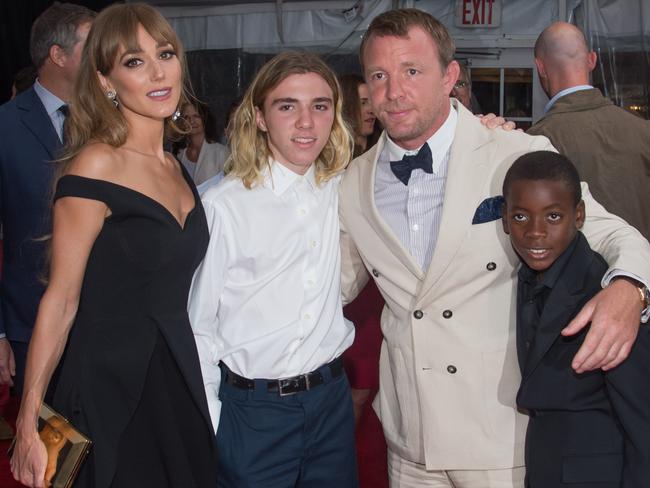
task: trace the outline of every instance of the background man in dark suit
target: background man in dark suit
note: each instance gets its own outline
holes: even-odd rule
[[[647,188],[650,183],[650,123],[614,105],[589,83],[590,74],[596,63],[596,54],[588,49],[584,35],[576,26],[558,21],[545,29],[540,35],[535,46],[535,60],[541,84],[550,99],[542,119],[529,129],[528,134],[547,136],[558,151],[572,160],[584,181],[588,182],[592,195],[610,212],[623,218],[639,230],[646,238],[650,240],[650,193]]]
[[[54,166],[51,161],[56,159],[62,146],[62,133],[68,101],[72,92],[77,74],[82,49],[95,13],[87,8],[71,4],[57,2],[41,14],[32,25],[30,44],[31,59],[39,74],[34,86],[0,108],[0,213],[4,234],[4,262],[0,293],[0,384],[12,384],[21,391],[26,355],[38,304],[43,291],[44,243],[37,239],[49,233],[49,195]]]

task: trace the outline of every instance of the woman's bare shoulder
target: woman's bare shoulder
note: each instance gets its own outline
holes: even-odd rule
[[[70,163],[65,173],[89,178],[113,181],[120,174],[124,160],[123,154],[116,148],[108,144],[96,142],[88,144],[78,153]]]

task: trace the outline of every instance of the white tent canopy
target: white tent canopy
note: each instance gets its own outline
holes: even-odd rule
[[[568,2],[550,2],[546,0],[502,0],[502,17],[499,27],[463,29],[454,26],[454,14],[462,2],[454,1],[378,0],[272,1],[248,3],[219,0],[207,1],[155,0],[148,2],[159,7],[179,34],[187,50],[224,49],[241,49],[254,52],[266,51],[273,52],[289,48],[354,51],[358,46],[362,34],[373,17],[380,13],[395,7],[415,7],[430,13],[443,22],[450,30],[460,47],[470,44],[476,47],[477,41],[484,47],[530,47],[541,30],[560,16],[558,5]]]

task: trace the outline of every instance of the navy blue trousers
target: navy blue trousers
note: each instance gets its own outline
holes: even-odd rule
[[[277,392],[268,393],[265,380],[256,380],[256,388],[252,390],[243,390],[225,383],[223,369],[219,397],[222,403],[221,414],[217,433],[219,488],[358,488],[358,482],[356,461],[353,412],[349,385],[345,373],[333,379],[328,368],[320,368],[325,377],[325,383],[309,390],[282,397]]]

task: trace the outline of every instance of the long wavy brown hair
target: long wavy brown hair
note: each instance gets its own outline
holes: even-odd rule
[[[52,201],[59,178],[65,174],[69,165],[86,144],[96,142],[105,143],[117,148],[123,145],[126,141],[129,129],[126,119],[107,96],[99,80],[98,73],[108,76],[116,64],[120,49],[139,50],[137,32],[140,25],[160,44],[170,43],[181,64],[182,87],[179,107],[193,100],[189,85],[185,57],[182,45],[173,29],[161,14],[151,6],[143,4],[115,4],[104,9],[95,19],[87,38],[82,54],[79,71],[64,128],[64,136],[65,144],[62,157],[54,162],[57,164],[51,194]],[[165,133],[171,139],[177,139],[187,132],[187,128],[179,126],[170,116],[165,122]],[[47,274],[51,257],[51,233],[36,240],[47,241],[46,264],[41,280],[46,285],[48,280]]]
[[[79,71],[70,105],[70,113],[65,124],[65,138],[66,143],[57,173],[57,178],[64,174],[69,163],[85,145],[91,142],[102,142],[118,148],[126,142],[129,128],[126,119],[107,96],[99,80],[98,72],[105,76],[110,74],[116,63],[119,49],[139,50],[137,34],[140,25],[158,42],[162,44],[169,43],[173,48],[181,64],[182,76],[182,89],[179,106],[186,104],[193,98],[190,94],[185,57],[182,45],[173,29],[161,14],[151,6],[143,4],[115,4],[103,10],[94,21],[83,50]],[[169,117],[165,122],[165,131],[167,136],[173,139],[185,133],[187,129],[179,125]]]
[[[316,180],[319,184],[330,179],[343,171],[351,159],[353,142],[352,137],[342,117],[342,104],[339,85],[335,74],[320,57],[312,53],[288,51],[277,55],[262,67],[247,90],[228,127],[231,155],[224,170],[228,175],[241,178],[247,188],[262,183],[265,171],[269,166],[270,149],[267,140],[267,134],[258,128],[256,121],[256,107],[262,110],[266,96],[286,78],[295,74],[315,73],[324,79],[332,91],[335,110],[335,115],[331,132],[326,144],[315,162]]]

